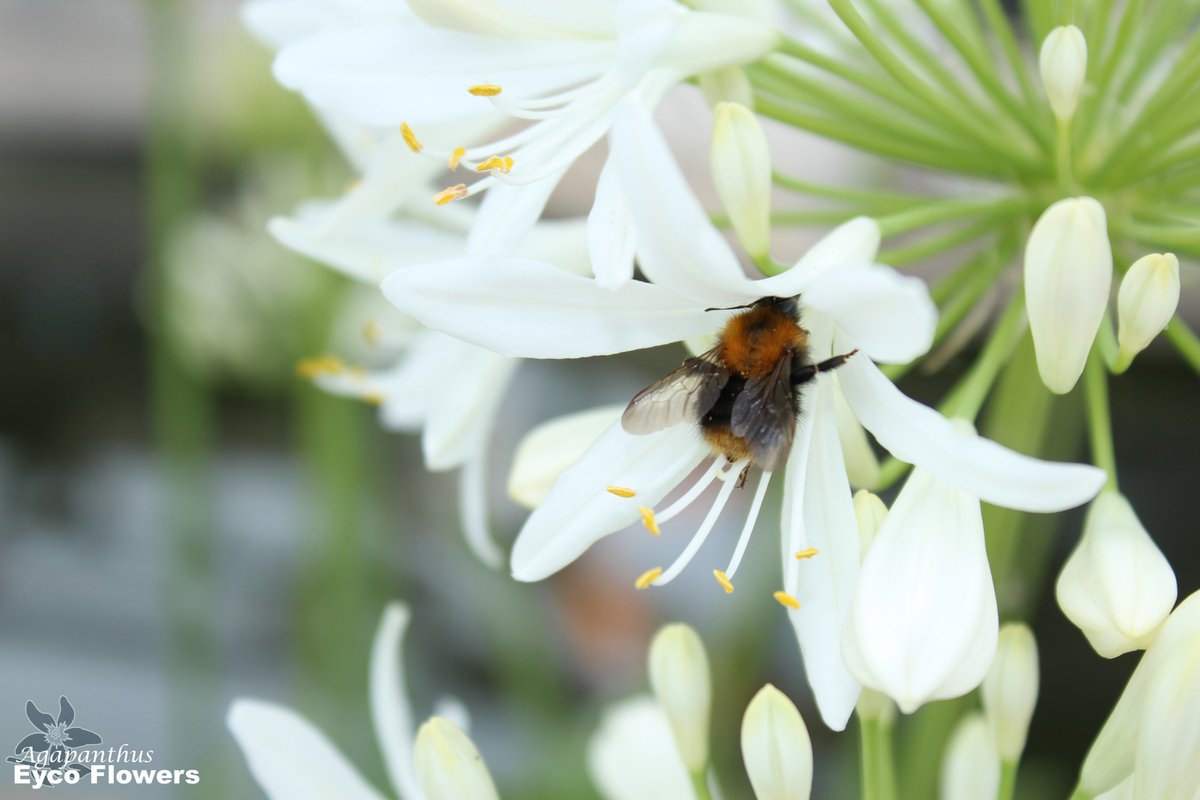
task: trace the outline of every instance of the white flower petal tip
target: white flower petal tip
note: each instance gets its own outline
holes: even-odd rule
[[[1024,269],[1026,307],[1040,374],[1045,385],[1054,393],[1065,394],[1073,388],[1083,370],[1095,336],[1106,312],[1112,281],[1112,257],[1104,207],[1090,196],[1059,200],[1045,210],[1033,227],[1026,246]]]
[[[714,124],[710,150],[711,170],[719,195],[742,245],[754,261],[761,263],[769,256],[771,229],[770,221],[771,159],[766,137],[757,118],[750,109],[737,103],[722,102],[714,110]]]
[[[881,446],[897,458],[917,466],[987,502],[1009,508],[1042,513],[1060,511],[1080,505],[1092,499],[1106,482],[1107,473],[1091,465],[1047,462],[1017,453],[987,439],[956,430],[954,424],[936,411],[906,396],[869,360],[852,358],[838,371],[837,376],[849,403],[859,420],[874,436]]]
[[[746,709],[741,728],[741,744],[744,763],[757,800],[808,800],[811,794],[813,771],[813,757],[810,737],[801,715],[792,702],[774,686],[768,684],[757,693]]]
[[[1178,258],[1170,253],[1146,255],[1132,265],[1122,281],[1118,293],[1118,340],[1119,348],[1118,363],[1123,367],[1128,365],[1167,325],[1177,309],[1180,297],[1180,274]]]
[[[611,425],[578,460],[561,474],[545,501],[531,515],[518,535],[511,556],[512,577],[522,581],[542,580],[567,565],[600,539],[643,519],[639,507],[653,508],[710,454],[710,450],[691,426],[679,425],[645,436],[628,435],[617,421]],[[622,490],[613,493],[610,486]]]
[[[610,707],[605,711],[598,727],[589,742],[587,754],[588,768],[594,783],[605,800],[645,800],[649,798],[669,800],[694,800],[695,795],[690,778],[677,750],[667,716],[661,707],[649,697],[635,697]]]
[[[842,653],[849,671],[866,686],[889,695],[906,714],[931,701],[961,696],[980,685],[992,661],[997,642],[998,620],[996,600],[984,543],[979,500],[917,469],[902,489],[865,557],[843,632]]]
[[[991,730],[982,715],[976,712],[967,715],[959,723],[951,735],[942,764],[940,800],[995,800],[999,794],[1000,772],[1000,763]]]
[[[625,407],[613,405],[589,410],[553,419],[534,428],[522,439],[515,453],[507,484],[507,494],[517,503],[531,510],[541,505],[548,497],[554,484],[564,471],[578,461],[603,432],[619,419]]]
[[[876,265],[863,267],[848,266],[821,272],[802,291],[802,307],[826,314],[837,324],[840,339],[860,349],[874,361],[885,363],[906,363],[928,352],[934,338],[938,316],[937,309],[924,282],[919,278],[902,275],[889,267]]]
[[[860,551],[864,557],[869,550],[888,512],[887,506],[878,496],[866,490],[859,490],[853,497],[854,510],[859,532],[860,544]]]
[[[1024,748],[1029,727],[1037,700],[1039,685],[1038,651],[1032,631],[1022,623],[1009,623],[1001,628],[995,658],[981,688],[984,709],[1001,759],[1006,762],[1017,763]]]
[[[1074,115],[1085,80],[1088,54],[1086,40],[1081,30],[1073,25],[1057,27],[1044,40],[1039,57],[1039,64],[1042,80],[1053,111],[1060,120],[1068,120]]]
[[[1160,633],[1138,664],[1125,689],[1092,746],[1080,771],[1080,787],[1090,796],[1100,796],[1132,780],[1135,784],[1133,797],[1190,800],[1200,791],[1200,777],[1194,755],[1200,744],[1200,592],[1195,592],[1178,605],[1164,624]]]
[[[339,796],[352,800],[382,800],[382,796],[361,777],[355,769],[324,735],[304,718],[287,708],[266,702],[248,699],[238,699],[233,702],[227,714],[227,724],[239,746],[256,781],[271,800],[282,800],[312,796],[312,787],[317,785],[338,787]]]
[[[1109,659],[1150,645],[1170,613],[1177,596],[1176,577],[1169,563],[1140,522],[1128,501],[1115,491],[1106,491],[1096,498],[1089,510],[1081,539],[1064,566],[1056,585],[1057,600],[1065,615],[1082,631],[1099,654]]]
[[[471,739],[454,724],[440,717],[432,717],[418,730],[414,747],[414,763],[418,780],[427,800],[498,800],[498,794],[485,764]]]
[[[413,727],[409,702],[404,682],[403,641],[411,619],[410,607],[400,602],[390,602],[384,609],[372,643],[369,672],[370,712],[376,735],[392,784],[402,797],[415,797],[420,794],[412,762]]]
[[[680,754],[686,767],[692,774],[704,770],[708,759],[709,722],[712,688],[707,656],[701,639],[691,627],[681,624],[673,624],[661,628],[651,643],[649,654],[649,673],[651,685],[659,704],[666,713]]]

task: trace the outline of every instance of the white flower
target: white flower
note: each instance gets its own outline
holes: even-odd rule
[[[1057,27],[1047,36],[1040,51],[1039,64],[1042,80],[1053,111],[1060,120],[1068,120],[1073,117],[1084,82],[1087,64],[1087,44],[1081,30],[1073,25]]]
[[[1039,677],[1037,644],[1032,632],[1026,625],[1019,623],[1008,623],[1001,628],[995,658],[981,688],[982,697],[987,719],[992,729],[997,749],[1002,760],[1015,764],[1023,752],[1038,693]]]
[[[1172,568],[1140,522],[1128,501],[1116,491],[1105,491],[1094,500],[1089,510],[1081,539],[1064,566],[1056,586],[1057,600],[1065,615],[1082,630],[1098,653],[1107,659],[1148,646],[1171,611],[1177,596],[1176,578]]]
[[[1165,328],[1176,311],[1180,296],[1180,276],[1178,258],[1172,254],[1150,254],[1136,261],[1123,278],[1118,294],[1118,338],[1120,363],[1127,364],[1140,352]]]
[[[936,312],[922,283],[872,263],[880,239],[877,225],[861,218],[836,229],[790,270],[771,278],[747,279],[728,244],[709,222],[645,112],[631,107],[614,128],[611,164],[620,174],[638,228],[638,263],[652,283],[628,282],[613,290],[534,259],[469,258],[400,270],[383,283],[387,298],[432,328],[514,357],[567,358],[616,353],[714,333],[729,314],[706,308],[736,306],[767,296],[790,297],[801,294],[813,361],[856,346],[863,351],[835,373],[852,411],[886,450],[991,503],[1030,510],[1053,511],[1085,502],[1099,489],[1105,475],[1091,466],[1051,464],[1024,457],[988,441],[959,435],[940,414],[905,397],[871,361],[907,361],[929,348]],[[823,716],[836,729],[844,726],[860,688],[841,663],[839,643],[841,619],[853,593],[859,562],[858,536],[837,428],[832,382],[818,379],[802,396],[802,414],[786,469],[783,506],[785,597],[801,606],[791,612]],[[514,547],[512,566],[518,580],[539,580],[564,567],[599,539],[643,518],[712,453],[691,426],[676,426],[648,436],[632,436],[615,424],[559,479],[547,500],[529,517]],[[677,561],[652,581],[660,586],[676,576],[700,547],[735,487],[731,479],[724,484],[706,520]],[[718,478],[723,459],[713,458],[700,480],[669,508],[653,511],[660,525],[678,513]],[[732,577],[744,552],[770,476],[764,472],[726,575]],[[801,562],[792,554],[816,547],[821,556]],[[609,486],[633,493],[609,493]]]
[[[271,800],[323,800],[334,796],[342,800],[380,800],[383,796],[367,783],[337,749],[312,724],[288,708],[258,700],[238,699],[231,706],[226,720],[257,782]],[[369,681],[372,721],[395,796],[403,800],[437,800],[422,793],[412,761],[414,738],[410,706],[404,689],[401,644],[409,619],[408,607],[394,602],[385,609],[372,646]]]
[[[649,671],[651,686],[660,705],[668,716],[678,749],[690,773],[702,773],[708,761],[709,718],[712,690],[707,657],[703,644],[696,632],[685,624],[672,624],[660,629],[651,644],[649,654]]]
[[[1079,197],[1058,201],[1045,210],[1033,227],[1026,246],[1024,272],[1027,311],[1040,374],[1045,385],[1054,392],[1064,394],[1072,389],[1081,374],[1107,307],[1112,279],[1112,257],[1103,205],[1089,197]]]
[[[810,738],[800,713],[786,696],[769,683],[757,693],[746,709],[741,728],[741,744],[744,763],[757,800],[806,800],[810,797],[813,772],[813,758]]]
[[[1080,786],[1092,797],[1118,788],[1133,776],[1133,797],[1160,800],[1192,800],[1200,791],[1200,763],[1194,756],[1200,748],[1200,593],[1194,593],[1182,602],[1169,617],[1156,640],[1146,652],[1088,754],[1081,771]]]
[[[694,800],[695,794],[687,769],[678,752],[666,712],[650,697],[635,697],[615,705],[606,710],[588,745],[587,760],[592,779],[605,800]]]
[[[714,108],[714,124],[710,154],[712,174],[720,197],[743,247],[758,264],[769,258],[770,240],[770,195],[772,183],[770,154],[765,134],[755,115],[746,106],[724,101]]]
[[[414,749],[415,770],[420,784],[428,800],[498,800],[498,794],[484,762],[470,738],[458,727],[446,719],[435,716],[423,724],[417,734]]]
[[[563,416],[544,423],[529,431],[521,440],[514,455],[506,490],[510,498],[529,509],[535,509],[547,499],[555,482],[562,473],[579,459],[604,431],[620,418],[625,405],[601,407]]]
[[[627,100],[653,107],[667,90],[692,75],[753,61],[773,47],[774,27],[746,16],[695,11],[671,0],[575,0],[553,4],[538,0],[507,0],[502,5],[475,0],[411,0],[410,5],[424,23],[381,25],[325,33],[291,44],[277,58],[274,71],[282,83],[303,93],[316,106],[358,124],[392,129],[409,124],[413,148],[443,163],[449,161],[486,176],[468,186],[463,182],[438,200],[463,197],[504,184],[515,191],[484,205],[480,226],[520,232],[538,216],[551,190],[574,160],[606,134],[618,107]],[[513,118],[532,121],[530,127],[499,139],[425,134],[423,125],[469,116],[491,105]],[[624,200],[610,181],[600,181],[593,217],[608,231]],[[608,270],[599,256],[623,253],[629,247],[615,244],[595,253],[598,273]]]
[[[997,605],[987,558],[979,499],[917,468],[888,512],[864,560],[847,617],[842,642],[843,656],[851,673],[866,686],[889,695],[904,713],[911,713],[928,701],[960,696],[977,687],[985,676],[995,651],[998,626]]]
[[[957,725],[948,742],[942,765],[940,800],[994,800],[998,796],[1000,779],[1000,762],[988,723],[977,711],[964,716]]]

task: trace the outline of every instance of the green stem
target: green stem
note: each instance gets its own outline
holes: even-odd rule
[[[881,250],[879,256],[879,262],[897,267],[925,259],[969,242],[974,242],[986,234],[995,230],[1004,224],[1005,220],[994,218],[987,218],[977,222],[935,235],[909,244]]]
[[[1075,189],[1075,182],[1073,162],[1071,134],[1071,120],[1056,119],[1056,167],[1059,184],[1066,193],[1073,193]]]
[[[1168,323],[1165,334],[1178,351],[1196,372],[1200,374],[1200,339],[1183,320],[1176,316]]]
[[[1081,786],[1077,786],[1073,791],[1068,800],[1094,800],[1094,796],[1084,790]]]
[[[1036,107],[1039,103],[1014,32],[1009,22],[1008,16],[998,0],[981,0],[981,5],[986,21],[994,32],[1009,62],[1010,68],[1021,90],[1022,96],[1027,106]]]
[[[896,800],[897,795],[894,763],[892,726],[879,720],[864,720],[860,718],[860,726],[862,785],[862,800]]]
[[[1000,372],[1007,363],[1025,328],[1024,303],[1024,292],[1018,291],[1011,299],[978,359],[967,376],[939,406],[946,416],[974,420],[978,415]]]
[[[1089,435],[1094,463],[1108,474],[1106,488],[1117,490],[1117,478],[1116,461],[1113,441],[1107,382],[1108,378],[1098,349],[1094,348],[1085,367],[1085,393],[1088,415]]]
[[[955,200],[938,202],[876,218],[883,236],[888,237],[931,225],[967,217],[979,216],[989,219],[1004,219],[1032,209],[1039,203],[1026,196],[1011,196],[977,201]]]
[[[997,800],[1012,800],[1015,796],[1016,781],[1018,766],[1017,762],[1002,761],[1001,766],[1000,784],[997,796]]]
[[[870,189],[851,188],[821,184],[774,172],[773,181],[778,185],[793,191],[810,195],[889,210],[895,210],[931,202],[931,198]]]
[[[690,776],[694,793],[697,800],[712,800],[712,796],[710,792],[706,772],[704,769],[691,774]]]

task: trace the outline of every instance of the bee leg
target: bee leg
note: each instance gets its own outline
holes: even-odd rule
[[[857,353],[857,348],[847,353],[830,358],[815,364],[806,364],[797,368],[793,367],[792,379],[792,385],[797,386],[812,381],[820,372],[828,372],[841,366],[851,357]]]
[[[751,465],[748,462],[745,467],[741,470],[736,487],[739,490],[743,488],[747,479],[748,474]]]

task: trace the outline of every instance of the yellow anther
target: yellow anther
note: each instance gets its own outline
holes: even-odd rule
[[[345,191],[346,194],[350,194],[356,191],[361,187],[363,181],[356,179],[347,184]]]
[[[724,571],[718,569],[714,569],[713,572],[714,577],[726,593],[731,593],[734,591],[734,587],[732,583],[726,575]]]
[[[514,163],[511,157],[492,156],[475,167],[476,172],[484,172],[494,170],[504,173],[510,172]]]
[[[383,404],[384,398],[380,392],[376,391],[370,391],[365,393],[362,397],[363,402],[368,405],[377,407]]]
[[[405,142],[414,153],[418,153],[425,147],[417,138],[413,131],[407,123],[401,123],[401,133]]]
[[[459,146],[454,149],[449,157],[448,164],[450,170],[456,170],[461,160],[466,154],[466,148]]]
[[[641,590],[648,588],[652,583],[660,577],[663,572],[663,567],[655,567],[644,572],[636,579],[635,584],[636,589]]]
[[[467,196],[468,190],[466,185],[461,183],[445,189],[434,196],[433,201],[437,206],[445,205],[453,201]]]
[[[613,495],[624,498],[631,498],[636,496],[636,492],[632,489],[624,487],[609,485],[606,490]]]
[[[794,609],[800,609],[800,602],[796,597],[784,591],[775,591],[773,597],[781,605],[787,608]]]
[[[638,510],[641,515],[643,524],[649,532],[656,536],[661,535],[661,531],[657,522],[653,509],[645,506],[639,506]]]
[[[345,364],[338,358],[328,355],[317,356],[317,357],[302,359],[296,364],[296,374],[303,379],[311,380],[323,375],[340,373],[346,370]]]
[[[810,547],[797,551],[794,555],[796,559],[801,560],[811,558],[819,554],[818,548]]]
[[[381,339],[381,330],[379,324],[374,320],[369,320],[362,326],[362,335],[364,340],[368,345],[373,347],[378,345]]]
[[[497,96],[503,91],[501,86],[493,84],[479,84],[468,87],[468,92],[474,96],[487,97]]]

